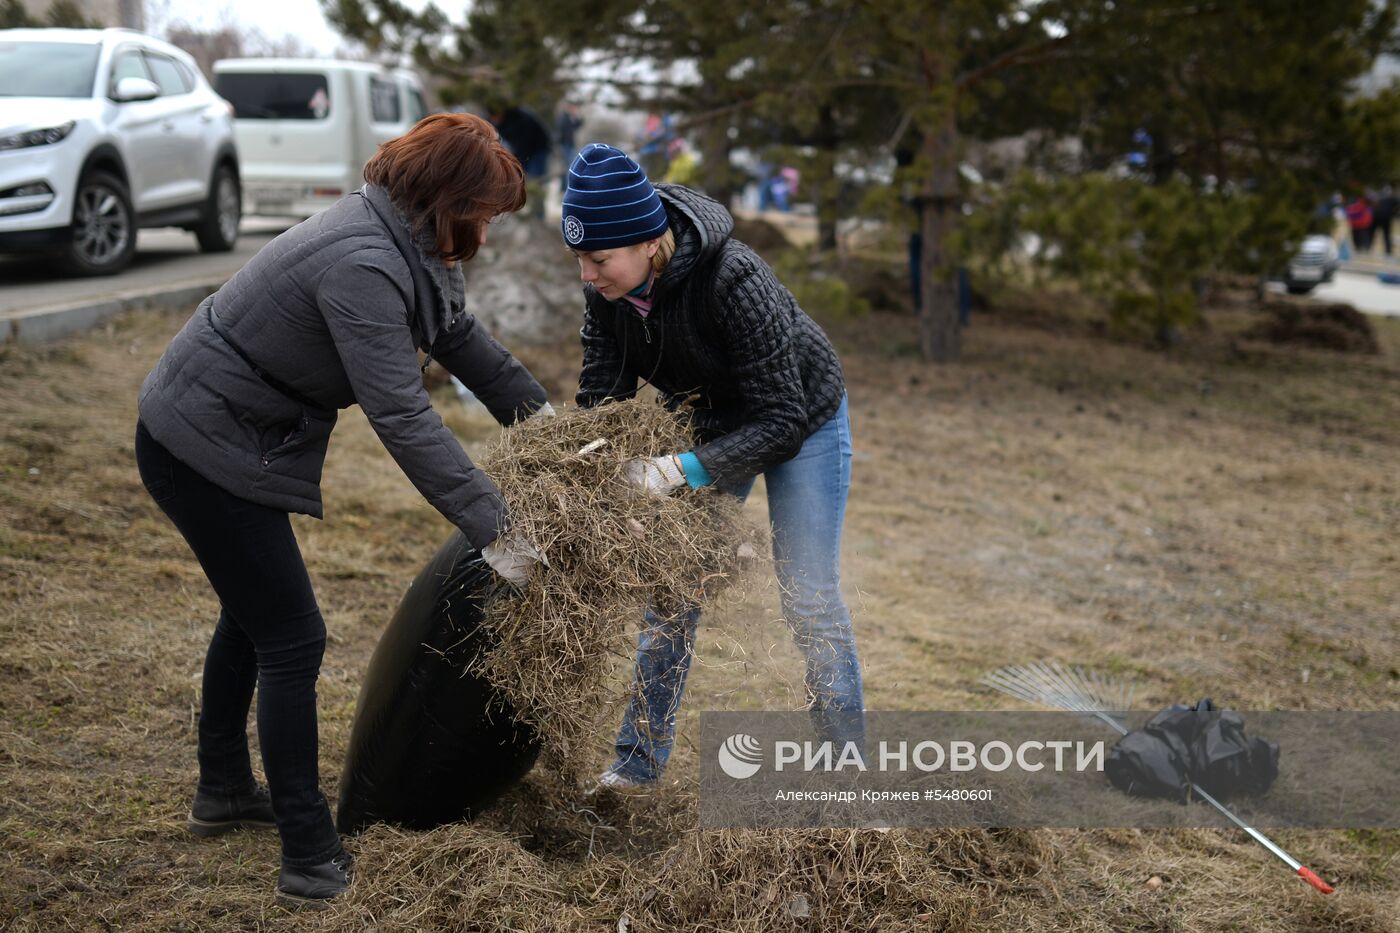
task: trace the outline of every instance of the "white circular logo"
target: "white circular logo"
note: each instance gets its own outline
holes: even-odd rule
[[[750,778],[760,770],[763,757],[760,742],[751,735],[741,733],[730,736],[722,745],[717,754],[719,764],[724,773],[729,777],[740,780]]]
[[[585,231],[583,223],[575,216],[570,215],[563,220],[563,231],[566,241],[571,244],[578,244],[584,239]]]

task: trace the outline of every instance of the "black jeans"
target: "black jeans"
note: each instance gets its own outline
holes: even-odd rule
[[[287,513],[233,496],[178,460],[138,422],[135,445],[138,468],[147,491],[180,531],[198,559],[222,606],[205,660],[198,743],[199,789],[215,796],[237,794],[253,785],[246,726],[255,685],[259,696],[257,724],[265,773],[281,838],[284,864],[300,866],[324,862],[341,850],[327,801],[319,790],[316,685],[325,642],[325,626]]]

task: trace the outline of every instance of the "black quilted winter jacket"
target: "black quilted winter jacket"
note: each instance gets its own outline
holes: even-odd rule
[[[582,337],[584,357],[577,402],[583,407],[635,395],[641,378],[655,385],[669,408],[689,410],[699,446],[693,452],[717,483],[731,483],[754,476],[795,456],[805,440],[836,413],[845,391],[841,366],[830,341],[753,249],[730,237],[734,220],[718,202],[680,185],[657,184],[677,244],[675,252],[654,285],[652,313],[644,319],[627,300],[610,301],[588,285]]]

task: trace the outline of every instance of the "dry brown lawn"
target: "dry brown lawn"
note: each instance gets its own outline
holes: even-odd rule
[[[566,806],[530,782],[480,825],[416,834],[379,829],[352,844],[360,862],[355,894],[333,911],[293,914],[275,904],[276,835],[243,833],[200,842],[181,828],[195,778],[194,737],[201,659],[217,606],[187,548],[140,488],[132,457],[135,391],[179,321],[136,313],[99,332],[38,349],[0,347],[0,929],[22,930],[691,929],[793,929],[1400,930],[1400,832],[1284,831],[1279,840],[1340,887],[1330,899],[1315,894],[1240,832],[851,832],[712,836],[694,831],[695,733],[700,709],[799,708],[802,667],[781,622],[771,583],[706,619],[668,785],[651,798]],[[870,709],[992,708],[1009,702],[976,685],[983,672],[1009,662],[1052,657],[1136,680],[1148,706],[1209,695],[1236,708],[1395,709],[1400,706],[1400,563],[1400,321],[1381,321],[1382,356],[1350,357],[1229,341],[1230,315],[1165,355],[1061,328],[984,316],[967,332],[964,362],[937,370],[915,360],[908,321],[882,315],[832,326],[848,370],[856,456],[845,543],[845,583],[861,646]],[[357,410],[336,428],[325,478],[326,521],[295,521],[331,632],[320,689],[323,784],[334,795],[361,672],[402,591],[449,530],[392,464]],[[520,349],[557,399],[570,397],[578,350],[570,339]],[[479,446],[496,428],[444,395],[439,404],[466,443]]]

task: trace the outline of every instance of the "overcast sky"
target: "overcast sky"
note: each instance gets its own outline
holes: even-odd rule
[[[162,35],[167,25],[181,21],[200,29],[214,29],[226,23],[260,31],[270,39],[278,39],[285,34],[293,35],[323,55],[330,55],[341,42],[340,37],[329,27],[321,13],[317,0],[238,0],[237,4],[224,0],[147,0],[147,25],[150,32]],[[470,0],[437,0],[437,4],[454,21],[460,21]],[[404,0],[410,7],[421,8],[426,5],[426,0]]]

